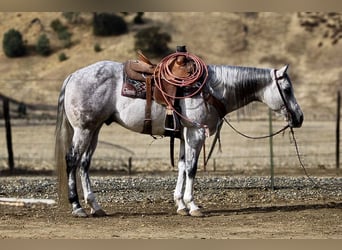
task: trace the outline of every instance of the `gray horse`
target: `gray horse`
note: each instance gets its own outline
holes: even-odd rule
[[[98,203],[92,190],[88,172],[93,154],[96,148],[99,132],[103,124],[108,124],[115,122],[132,131],[141,133],[144,125],[146,100],[126,97],[121,95],[121,90],[123,83],[123,63],[108,61],[101,61],[78,70],[67,77],[63,84],[59,98],[56,131],[56,160],[59,177],[60,192],[67,194],[69,202],[72,207],[72,215],[79,217],[88,216],[79,201],[76,184],[76,170],[79,169],[85,202],[89,205],[93,216],[102,216],[107,215]],[[174,199],[177,206],[177,213],[183,215],[204,216],[200,209],[196,204],[193,193],[194,181],[197,169],[198,158],[206,137],[214,134],[223,116],[253,101],[259,101],[264,103],[273,110],[285,116],[290,127],[301,127],[303,120],[303,114],[295,98],[291,82],[287,73],[287,65],[278,70],[272,69],[218,65],[207,65],[208,77],[201,93],[190,98],[180,99],[179,106],[183,117],[188,119],[180,119],[180,145],[178,167],[178,178],[174,193]],[[165,107],[153,101],[151,106],[153,135],[165,135],[164,125]],[[223,108],[219,110],[218,106],[205,101],[204,95],[210,95],[220,102]]]

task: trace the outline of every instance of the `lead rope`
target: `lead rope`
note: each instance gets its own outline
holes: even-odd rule
[[[286,132],[284,131],[288,128],[290,128],[291,135],[292,139],[293,140],[297,158],[301,167],[303,170],[305,175],[315,188],[318,188],[329,191],[334,191],[337,189],[335,188],[330,188],[324,187],[316,182],[308,173],[300,155],[298,144],[295,136],[293,128],[288,125],[287,125],[278,131],[272,134],[263,136],[250,136],[243,133],[239,131],[233,126],[231,124],[226,118],[223,118],[226,123],[233,129],[233,131],[242,136],[249,139],[253,139],[255,140],[260,139],[264,139],[275,136],[282,132]],[[208,162],[209,158],[209,155],[208,158],[206,162]]]
[[[298,160],[306,176],[316,189],[317,188],[318,188],[329,191],[334,191],[338,189],[336,188],[330,188],[324,187],[321,185],[320,185],[315,181],[312,178],[308,173],[302,160],[300,156],[298,144],[294,134],[294,131],[292,127],[290,127],[290,130],[294,144]]]
[[[299,163],[303,170],[306,176],[313,185],[314,187],[323,189],[328,190],[333,190],[335,189],[330,189],[322,186],[320,185],[312,179],[312,178],[308,173],[304,164],[300,156],[299,150],[296,138],[295,137],[293,128],[290,126],[289,125],[294,144],[297,156]],[[277,78],[277,73],[276,75],[277,70],[274,70],[274,76],[278,90],[286,109],[288,115],[290,112],[290,110],[287,102],[280,87],[278,80],[282,79],[283,77],[284,76],[278,77]]]
[[[280,134],[280,133],[285,131],[285,130],[291,126],[287,125],[286,125],[282,128],[276,132],[268,135],[262,136],[251,136],[244,134],[236,129],[225,117],[223,118],[224,120],[233,130],[234,131],[238,134],[246,138],[251,139],[264,139],[275,136],[276,135]]]
[[[304,164],[301,158],[297,141],[295,137],[293,128],[291,126],[287,125],[285,127],[274,133],[269,135],[256,137],[250,136],[247,135],[242,133],[232,126],[228,120],[224,117],[224,121],[238,134],[246,138],[251,139],[263,139],[267,138],[272,137],[284,131],[288,128],[290,128],[290,130],[294,144],[296,152],[296,153],[299,163],[303,170],[306,176],[316,189],[317,188],[318,188],[329,191],[335,191],[336,189],[324,187],[320,185],[315,181],[312,178],[308,173]],[[282,77],[278,78],[276,75],[276,71],[275,69],[274,74],[275,78],[277,87],[279,91],[281,97],[283,101],[288,113],[289,113],[289,109],[286,101],[281,91],[278,81]],[[208,162],[209,158],[208,158],[206,162]]]

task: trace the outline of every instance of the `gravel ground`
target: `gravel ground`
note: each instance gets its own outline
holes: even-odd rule
[[[207,176],[203,175],[196,178],[195,189],[195,197],[200,201],[206,202],[213,199],[221,197],[228,203],[237,203],[254,199],[258,201],[269,202],[277,202],[281,201],[286,202],[318,200],[324,201],[329,200],[338,202],[342,200],[342,177],[311,177],[318,187],[315,187],[311,180],[305,177],[276,177],[274,180],[274,192],[270,188],[270,178],[257,176],[251,177],[239,177]],[[112,177],[92,176],[93,189],[97,196],[99,201],[106,203],[143,202],[147,200],[151,202],[173,202],[173,192],[176,182],[176,176],[130,176]],[[2,177],[0,180],[0,197],[37,198],[44,198],[57,200],[56,183],[56,178],[52,177]],[[256,197],[250,193],[257,193]]]

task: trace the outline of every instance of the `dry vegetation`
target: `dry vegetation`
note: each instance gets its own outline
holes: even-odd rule
[[[0,51],[0,92],[13,98],[27,103],[56,105],[57,98],[62,81],[70,73],[79,68],[97,61],[107,59],[117,61],[124,61],[135,57],[134,44],[134,35],[138,29],[148,26],[157,25],[172,35],[172,41],[168,46],[174,49],[176,45],[185,44],[190,52],[198,54],[209,64],[226,64],[265,67],[280,67],[285,64],[290,64],[290,72],[298,101],[303,108],[306,118],[329,117],[334,116],[335,108],[336,91],[341,88],[342,75],[341,70],[342,52],[340,39],[341,15],[324,13],[166,13],[145,13],[143,17],[146,23],[142,25],[133,25],[132,19],[134,15],[125,16],[130,31],[124,35],[103,38],[93,36],[91,22],[93,13],[81,13],[77,24],[68,24],[60,12],[30,12],[22,13],[9,12],[0,14],[0,33],[4,34],[9,28],[15,28],[21,32],[28,45],[33,46],[42,30],[47,32],[55,53],[46,58],[33,53],[23,58],[9,59]],[[63,50],[50,26],[51,21],[57,18],[67,25],[73,34],[72,39],[74,45],[68,49]],[[58,59],[58,55],[62,51],[70,58],[62,63]],[[93,48],[97,42],[104,50],[96,54]],[[32,20],[39,18],[39,22],[31,24]]]

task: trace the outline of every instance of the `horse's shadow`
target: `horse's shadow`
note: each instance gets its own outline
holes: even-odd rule
[[[314,210],[320,209],[324,209],[328,208],[331,209],[338,208],[342,208],[342,202],[327,202],[329,203],[319,204],[301,204],[289,205],[285,204],[285,205],[263,206],[247,207],[243,208],[231,209],[215,209],[207,210],[205,213],[206,216],[215,216],[237,214],[245,214],[260,213],[283,212],[290,212],[307,210],[316,209]]]
[[[342,202],[329,202],[322,204],[304,204],[286,205],[264,206],[247,207],[234,209],[204,209],[203,214],[204,212],[204,217],[210,217],[226,215],[225,216],[231,215],[246,214],[260,213],[283,212],[290,212],[308,210],[315,209],[313,210],[322,209],[342,209]],[[135,212],[131,213],[125,212],[116,212],[107,214],[107,217],[135,217],[140,216],[138,217],[151,216],[172,216],[177,215],[176,212],[172,213],[168,212],[159,212],[145,213],[147,212],[141,213]]]

